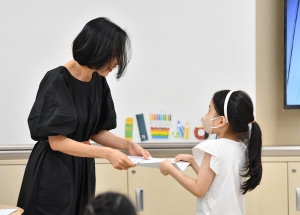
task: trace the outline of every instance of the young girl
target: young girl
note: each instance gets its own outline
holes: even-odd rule
[[[175,157],[175,161],[183,160],[190,163],[197,175],[197,179],[190,178],[175,168],[168,159],[160,164],[160,170],[163,175],[170,175],[176,180],[186,189],[197,197],[197,215],[241,215],[245,214],[244,194],[254,189],[260,183],[262,175],[261,152],[262,145],[261,132],[259,125],[254,121],[253,110],[253,105],[249,96],[244,91],[234,91],[224,90],[215,93],[210,103],[208,113],[202,117],[202,123],[205,131],[210,134],[218,134],[218,139],[207,140],[199,144],[193,148],[193,156],[188,154],[180,154]]]

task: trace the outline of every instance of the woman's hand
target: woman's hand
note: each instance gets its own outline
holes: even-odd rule
[[[190,163],[194,161],[194,157],[192,155],[188,154],[178,154],[175,158],[175,162],[182,161],[188,162]]]
[[[167,175],[169,175],[171,170],[174,168],[175,168],[172,163],[169,159],[166,159],[166,160],[159,163],[159,168],[161,173],[166,176]]]
[[[126,170],[130,168],[135,166],[135,164],[123,153],[118,150],[114,149],[111,149],[108,154],[107,158],[113,166],[115,168],[119,170]]]
[[[130,155],[137,156],[142,156],[146,159],[150,159],[148,158],[151,157],[150,153],[146,150],[144,149],[138,144],[134,142],[130,141],[128,148],[128,151]]]

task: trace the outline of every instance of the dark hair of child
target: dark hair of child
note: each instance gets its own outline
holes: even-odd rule
[[[241,186],[241,190],[243,194],[254,189],[260,183],[262,176],[261,150],[262,148],[262,133],[260,127],[254,118],[253,113],[253,104],[251,99],[248,94],[242,91],[234,91],[231,95],[227,107],[227,113],[229,128],[227,131],[233,134],[237,134],[239,139],[244,142],[247,147],[247,161],[245,165],[243,171],[246,173],[241,175],[242,176],[248,178]],[[215,93],[213,97],[213,101],[216,111],[220,116],[224,116],[224,104],[226,96],[230,90],[223,90]],[[249,133],[249,125],[252,127]]]
[[[99,195],[91,201],[90,202],[86,207],[84,215],[137,215],[137,214],[133,205],[129,199],[125,195],[113,192],[107,192]]]

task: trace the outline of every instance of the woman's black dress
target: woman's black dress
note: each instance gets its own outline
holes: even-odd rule
[[[48,136],[57,135],[63,135],[74,140],[81,142],[89,140],[93,134],[97,134],[102,129],[108,130],[116,128],[116,116],[110,90],[105,78],[94,71],[91,82],[83,82],[73,77],[65,67],[61,66],[48,72],[40,83],[39,89],[33,106],[29,116],[28,121],[32,139],[38,141],[35,145],[32,151],[27,165],[22,184],[17,205],[24,209],[24,215],[46,214],[49,215],[82,215],[85,206],[91,197],[95,196],[95,163],[93,158],[76,157],[56,151],[52,150],[47,142]]]

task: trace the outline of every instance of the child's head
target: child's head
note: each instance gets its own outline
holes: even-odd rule
[[[235,135],[237,139],[244,140],[245,137],[247,137],[249,123],[254,123],[253,109],[253,105],[250,97],[245,92],[241,91],[235,91],[223,90],[217,92],[214,94],[209,106],[209,111],[202,119],[203,126],[207,133],[211,134],[214,133],[219,135],[224,133],[228,134]]]
[[[242,134],[248,133],[248,125],[254,121],[253,111],[253,104],[248,94],[242,91],[235,91],[223,90],[215,93],[212,99],[216,112],[219,116],[223,116],[225,123],[228,123],[228,132],[240,135],[239,136],[239,139],[244,139]]]
[[[243,177],[251,177],[246,181],[245,181],[241,187],[243,194],[255,188],[260,182],[262,175],[261,155],[262,141],[261,137],[262,135],[259,125],[254,120],[253,111],[253,104],[248,94],[242,91],[235,91],[223,90],[215,93],[210,103],[209,112],[201,119],[206,132],[211,134],[214,133],[221,137],[232,139],[237,141],[240,140],[244,142],[247,147],[248,161],[243,169],[248,172]]]
[[[137,215],[134,207],[130,200],[124,195],[118,193],[112,192],[107,192],[99,195],[89,203],[86,207],[84,215]]]

